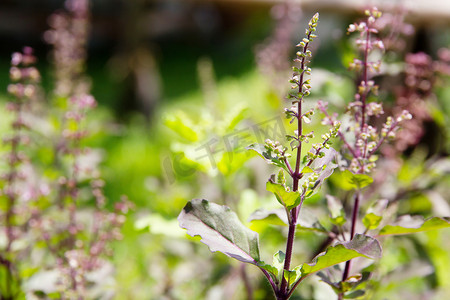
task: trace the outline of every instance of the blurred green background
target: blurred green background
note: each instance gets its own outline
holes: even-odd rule
[[[123,228],[124,239],[115,244],[116,283],[110,287],[116,294],[114,299],[246,299],[240,265],[221,254],[211,254],[203,244],[190,241],[178,227],[176,217],[191,198],[204,198],[233,207],[244,222],[256,208],[273,206],[274,201],[263,189],[272,169],[243,150],[246,145],[261,139],[254,130],[263,128],[262,122],[269,122],[272,127],[280,121],[284,130],[292,130],[282,117],[289,72],[282,68],[275,75],[265,72],[260,50],[274,38],[277,26],[288,26],[284,40],[292,46],[279,52],[280,59],[289,65],[295,51],[293,47],[302,37],[307,20],[318,10],[321,15],[313,64],[313,101],[321,98],[342,109],[345,103],[352,100],[354,91],[352,74],[347,70],[347,64],[354,54],[345,32],[347,25],[358,19],[365,5],[364,1],[300,1],[284,16],[279,1],[199,1],[177,0],[146,1],[94,0],[92,4],[92,21],[88,52],[87,74],[92,79],[92,93],[100,104],[90,115],[88,144],[92,147],[104,149],[102,167],[106,196],[112,203],[125,193],[136,206]],[[449,230],[387,240],[381,265],[382,274],[389,274],[374,291],[373,299],[444,299],[450,296]],[[3,0],[0,4],[0,73],[1,127],[5,127],[8,74],[11,53],[26,45],[34,48],[39,58],[38,67],[43,74],[42,85],[48,94],[52,89],[52,72],[48,57],[50,48],[42,41],[49,14],[63,7],[63,1],[49,0],[45,1]],[[435,58],[438,49],[450,45],[450,10],[445,2],[437,2],[427,9],[422,9],[423,1],[413,1],[406,19],[414,25],[417,33],[408,40],[408,49],[412,52],[424,51]],[[412,174],[407,170],[418,166],[408,161],[426,151],[425,157],[447,157],[449,152],[447,136],[450,106],[450,87],[444,86],[437,91],[441,134],[436,134],[439,146],[430,146],[425,140],[402,159],[404,174]],[[251,228],[262,233],[261,240],[267,259],[283,244],[283,231],[270,227],[259,228],[254,223]],[[322,241],[310,233],[299,235],[295,262],[307,261]],[[330,291],[316,279],[310,279],[294,299],[330,299]],[[246,271],[254,285],[254,299],[272,299],[269,286],[255,268],[248,267]],[[426,193],[414,195],[420,200],[404,202],[402,210],[427,215],[434,213],[433,205]],[[406,186],[416,184],[414,178],[393,175]],[[313,209],[324,203],[322,194],[310,202]],[[317,119],[312,125],[317,134],[325,130]],[[448,176],[440,178],[439,186],[449,187],[450,181]],[[444,188],[443,199],[448,208],[449,194]],[[425,172],[420,168],[416,177]],[[280,25],[284,19],[291,23]],[[427,164],[423,158],[418,165]]]

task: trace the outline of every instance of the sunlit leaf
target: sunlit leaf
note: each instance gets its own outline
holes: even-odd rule
[[[302,275],[301,270],[301,266],[297,266],[292,270],[286,271],[285,269],[284,273],[284,277],[287,282],[289,287],[290,287],[294,285],[296,281],[300,279]]]
[[[140,218],[135,222],[134,227],[138,230],[148,229],[151,233],[164,235],[170,237],[183,237],[184,233],[182,229],[178,226],[177,220],[175,219],[168,220],[157,214],[152,214]]]
[[[226,131],[227,133],[233,130],[246,116],[249,110],[248,108],[244,107],[239,107],[231,111],[226,117],[226,121],[225,119],[226,125]]]
[[[306,166],[301,170],[301,173],[307,174],[308,173],[312,173],[313,171],[314,170],[310,168],[312,167]]]
[[[379,225],[382,219],[382,217],[374,214],[375,213],[369,213],[364,216],[362,221],[365,227],[369,230],[371,230],[376,229]]]
[[[284,185],[276,183],[273,178],[272,178],[267,181],[266,186],[266,190],[273,193],[276,197],[279,203],[286,207],[286,208],[291,209],[297,206],[300,202],[300,193],[297,191],[288,191]]]
[[[338,244],[329,248],[324,252],[315,257],[311,263],[306,263],[301,266],[302,278],[328,267],[350,260],[356,257],[364,257],[372,259],[379,258],[381,257],[382,250],[378,241],[371,237],[358,234],[350,241]]]
[[[223,153],[222,157],[218,163],[217,162],[217,167],[220,172],[226,176],[228,176],[241,169],[245,162],[249,160],[252,156],[247,152],[242,152],[231,151]]]
[[[392,225],[387,225],[382,228],[379,235],[400,235],[426,231],[446,228],[450,227],[450,223],[449,218],[442,218],[434,217],[426,220],[421,216],[415,216],[405,215],[397,220],[396,224]]]
[[[194,199],[188,202],[178,217],[178,220],[181,227],[187,229],[187,233],[192,236],[200,235],[201,241],[209,247],[212,252],[219,251],[227,255],[243,262],[257,264],[260,259],[258,239],[258,234],[252,231],[243,225],[234,212],[228,207],[215,204],[203,199]]]
[[[198,135],[194,129],[193,130],[193,125],[187,115],[184,115],[186,114],[180,112],[180,113],[173,115],[169,118],[165,119],[164,124],[169,128],[175,132],[181,137],[191,142],[194,142],[198,140]]]
[[[286,215],[286,211],[283,207],[282,209],[277,209],[269,210],[259,209],[252,213],[247,221],[252,222],[256,222],[254,221],[269,223],[267,224],[276,225],[287,226],[288,224],[288,220]]]
[[[270,265],[263,263],[258,264],[259,267],[268,271],[276,284],[280,283],[282,279],[283,274],[285,274],[284,268],[285,258],[285,253],[281,251],[277,251],[273,256],[273,260],[272,265]]]
[[[383,217],[383,215],[385,211],[388,204],[388,200],[386,199],[377,200],[374,204],[369,207],[362,221],[364,225],[368,230],[372,230],[377,228],[379,225]]]
[[[343,208],[343,206],[340,200],[335,197],[330,195],[326,195],[327,202],[327,206],[330,213],[330,221],[334,224],[335,224],[339,226],[344,225],[346,221],[345,212]]]
[[[345,182],[344,183],[341,187],[348,190],[355,189],[361,189],[369,185],[373,182],[373,178],[368,175],[364,174],[355,174],[349,171],[350,170],[346,170],[341,173],[341,180]]]

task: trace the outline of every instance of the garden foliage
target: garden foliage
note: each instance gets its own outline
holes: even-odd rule
[[[307,132],[306,128],[316,109],[304,110],[304,103],[311,92],[310,77],[312,71],[309,64],[312,53],[309,48],[316,35],[319,18],[318,13],[310,20],[305,37],[300,41],[291,80],[292,90],[287,97],[293,105],[285,110],[286,118],[296,125],[294,132],[286,135],[287,146],[281,141],[266,140],[264,144],[252,144],[247,149],[255,152],[267,162],[279,168],[278,173],[271,176],[266,185],[266,190],[272,193],[285,211],[269,212],[259,211],[255,220],[271,222],[276,219],[288,226],[285,252],[279,250],[274,255],[272,264],[265,263],[260,256],[258,233],[248,229],[228,207],[215,204],[207,200],[195,199],[187,203],[178,218],[180,226],[186,229],[189,235],[196,236],[214,252],[219,251],[242,262],[257,265],[268,280],[277,299],[288,299],[302,281],[310,275],[332,266],[346,262],[340,279],[336,281],[325,272],[320,273],[321,279],[332,287],[339,299],[361,297],[367,293],[365,288],[360,285],[370,277],[370,272],[350,276],[351,262],[356,257],[379,259],[383,255],[377,236],[405,234],[450,227],[449,220],[442,218],[423,219],[415,224],[409,223],[410,216],[403,216],[393,223],[389,221],[380,228],[389,204],[385,199],[374,201],[363,215],[359,205],[371,194],[365,193],[374,181],[373,172],[379,159],[378,151],[388,139],[395,140],[403,122],[412,119],[412,115],[405,109],[396,116],[388,116],[383,123],[378,122],[385,113],[382,104],[374,100],[380,88],[372,78],[381,69],[381,60],[371,61],[372,51],[386,51],[383,41],[379,38],[376,23],[382,14],[375,8],[366,12],[366,20],[348,26],[348,33],[358,32],[359,36],[355,42],[362,57],[355,58],[349,67],[356,72],[356,93],[353,102],[348,103],[345,121],[335,113],[329,113],[325,102],[318,101],[317,109],[324,114],[323,124],[332,127],[321,136],[322,142],[313,143],[311,148],[303,154],[302,148],[314,138],[314,132]],[[295,267],[290,266],[294,250],[295,231],[307,228],[300,223],[299,214],[306,200],[315,194],[333,173],[338,166],[340,170],[339,185],[349,191],[354,198],[349,221],[341,200],[335,195],[327,195],[331,229],[327,229],[319,223],[315,223],[316,232],[325,233],[330,237],[325,246],[324,251],[318,254],[311,263],[304,263]],[[335,138],[341,139],[340,153],[331,147]],[[360,221],[366,229],[360,234],[356,226]]]
[[[156,125],[148,127],[137,118],[130,123],[101,128],[105,108],[98,104],[91,91],[91,80],[87,73],[87,46],[91,23],[89,0],[67,0],[65,9],[50,16],[44,39],[51,48],[52,83],[47,91],[32,47],[12,54],[7,102],[0,123],[3,138],[0,186],[0,299],[319,299],[396,299],[449,298],[450,258],[444,228],[450,227],[448,197],[450,167],[448,135],[450,126],[449,86],[450,50],[442,47],[434,56],[422,52],[410,53],[414,27],[406,22],[404,9],[383,14],[375,8],[366,11],[362,20],[348,26],[347,35],[338,37],[328,58],[334,60],[332,72],[323,70],[330,63],[317,46],[328,47],[322,36],[318,13],[312,17],[294,52],[291,40],[303,12],[293,3],[275,6],[272,12],[277,24],[274,34],[255,48],[258,71],[243,74],[238,78],[216,78],[214,67],[229,61],[199,58],[197,72],[201,90],[164,104],[155,117]],[[180,69],[172,67],[174,86],[180,83]],[[189,53],[176,51],[182,61],[189,59]],[[340,58],[347,69],[336,69]],[[292,68],[288,60],[296,52]],[[129,194],[133,205],[121,193]],[[137,213],[127,213],[135,205]],[[209,255],[208,250],[224,254]]]

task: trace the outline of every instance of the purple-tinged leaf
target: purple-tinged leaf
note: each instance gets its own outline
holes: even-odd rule
[[[192,236],[200,236],[202,242],[208,246],[212,252],[219,251],[242,262],[257,264],[260,259],[258,239],[258,234],[252,231],[242,224],[235,213],[228,207],[215,204],[203,199],[194,199],[188,202],[178,217],[178,220],[181,227],[187,229],[187,233]]]
[[[324,170],[324,169],[332,167],[332,170],[338,166],[334,166],[333,160],[335,160],[337,156],[337,151],[330,147],[329,149],[323,149],[320,151],[326,154],[322,157],[315,159],[311,167],[313,169],[316,171]],[[313,147],[310,151],[311,152],[315,151]]]
[[[319,189],[325,180],[327,178],[332,175],[335,169],[338,165],[333,162],[337,156],[337,151],[330,147],[329,149],[323,149],[320,151],[324,153],[323,157],[316,158],[312,164],[310,169],[313,169],[314,173],[319,175],[316,180],[313,187],[308,189],[305,195],[306,197],[310,197],[316,193]],[[304,177],[303,181],[307,181],[308,177]],[[316,150],[312,149],[309,151],[312,152]]]

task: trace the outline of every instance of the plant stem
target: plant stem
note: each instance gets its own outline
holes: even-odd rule
[[[368,57],[370,38],[370,26],[369,24],[366,30],[366,40],[364,52],[363,69],[363,77],[362,81],[364,82],[366,87],[367,87],[368,81]],[[366,88],[362,94],[361,97],[362,106],[361,110],[362,114],[361,119],[361,126],[360,131],[364,130],[365,126],[364,126],[366,121],[365,117],[366,103],[367,93],[368,95],[367,88]]]
[[[368,93],[368,59],[370,40],[370,23],[369,21],[367,27],[365,31],[366,35],[364,51],[363,62],[363,74],[361,82],[365,82],[364,83],[365,90],[361,93],[361,117],[360,130],[358,135],[355,141],[355,149],[357,149],[356,143],[359,139],[366,128],[366,101]],[[355,194],[355,199],[353,208],[351,225],[350,240],[352,240],[355,234],[355,230],[359,207],[360,197],[360,191],[358,190]],[[366,155],[365,146],[363,153],[359,153],[359,158],[358,160],[361,167],[358,173],[364,174],[365,170],[365,163]],[[346,262],[342,278],[342,281],[345,281],[348,277],[350,270],[351,264],[351,260]],[[341,292],[338,296],[338,299],[343,299],[343,295]]]
[[[354,208],[353,206],[352,220],[351,227],[350,240],[354,238],[357,218],[359,208],[360,196],[360,191],[357,191],[355,195]],[[350,265],[351,261],[350,260],[346,262],[345,268],[343,274],[342,281],[345,281],[348,277],[350,270]]]
[[[297,107],[297,125],[298,129],[297,134],[297,139],[299,142],[297,149],[295,164],[295,171],[290,174],[293,180],[293,190],[294,192],[298,191],[299,183],[299,179],[301,178],[300,167],[302,148],[302,144],[301,140],[303,127],[302,124],[302,103],[304,94],[303,93],[304,78],[306,63],[306,55],[309,42],[306,42],[303,48],[303,52],[305,56],[302,57],[300,64],[300,70],[302,70],[299,75],[298,86],[298,93],[303,96],[298,98]],[[288,236],[286,246],[284,269],[285,271],[289,271],[291,262],[296,227],[298,215],[303,201],[301,201],[299,205],[290,211],[289,226]],[[280,289],[277,294],[277,299],[283,300],[290,298],[289,288],[286,280],[283,275]],[[307,39],[309,40],[312,32],[308,32]]]

